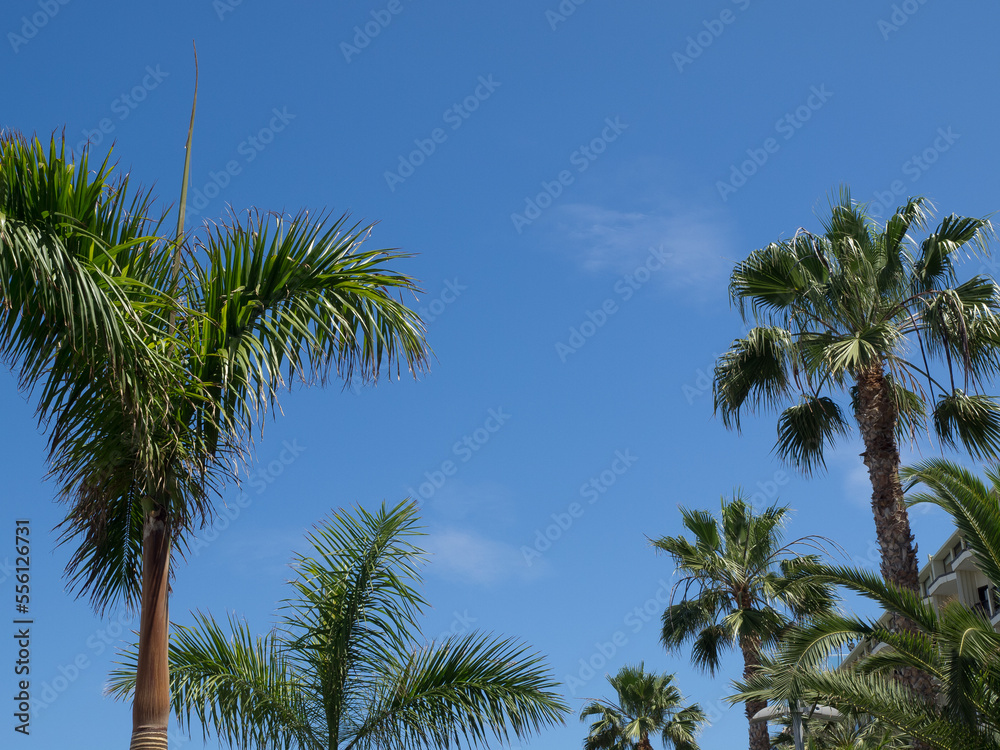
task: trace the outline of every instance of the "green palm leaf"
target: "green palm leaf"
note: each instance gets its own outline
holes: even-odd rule
[[[515,640],[473,633],[428,646],[419,634],[418,617],[426,604],[416,589],[423,552],[412,542],[420,533],[416,524],[417,505],[407,501],[393,508],[338,513],[318,525],[308,537],[311,552],[296,556],[292,598],[286,600],[278,626],[265,636],[254,636],[245,623],[231,619],[226,630],[208,615],[197,615],[195,625],[176,627],[170,650],[171,689],[174,709],[183,727],[190,728],[196,719],[203,729],[236,748],[363,749],[381,747],[400,750],[458,745],[485,746],[491,741],[522,740],[561,720],[567,709],[541,657]],[[131,649],[112,676],[110,690],[116,698],[127,698],[135,683],[135,648]]]

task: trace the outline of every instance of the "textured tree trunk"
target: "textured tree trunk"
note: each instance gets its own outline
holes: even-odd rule
[[[919,592],[919,572],[915,547],[899,477],[900,458],[895,433],[898,415],[894,399],[880,363],[859,374],[857,380],[858,391],[856,409],[856,416],[865,448],[862,457],[868,470],[873,490],[871,503],[875,521],[876,533],[881,552],[881,572],[884,579],[901,587]],[[931,701],[935,700],[935,691],[930,678],[926,673],[909,668],[898,673],[897,678],[925,699]],[[904,617],[892,614],[889,627],[894,630],[915,630],[915,625]],[[925,747],[915,743],[914,748]]]
[[[144,518],[142,584],[137,676],[133,708],[133,728],[130,750],[167,750],[170,695],[168,656],[169,638],[168,593],[169,584],[170,532],[165,508],[158,506]]]
[[[749,750],[770,750],[770,740],[767,722],[753,723],[751,720],[756,713],[767,707],[767,700],[749,700],[744,703],[749,727]],[[740,645],[744,659],[744,681],[748,680],[760,667],[760,643],[750,638],[741,638]]]
[[[915,547],[899,477],[900,458],[895,433],[897,418],[897,409],[880,364],[860,374],[857,380],[858,392],[856,416],[865,448],[862,458],[868,469],[873,492],[871,502],[875,521],[876,533],[881,552],[881,571],[885,580],[918,592],[918,568]]]

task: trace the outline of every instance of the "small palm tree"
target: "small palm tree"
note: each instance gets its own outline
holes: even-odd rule
[[[638,666],[625,666],[614,676],[607,676],[617,695],[616,704],[606,700],[590,702],[581,712],[581,720],[595,716],[584,744],[584,750],[653,750],[649,737],[659,735],[664,747],[679,750],[698,750],[696,736],[707,719],[698,703],[682,707],[682,696],[673,684],[674,675],[648,673],[641,662]]]
[[[246,624],[230,618],[227,629],[208,615],[197,615],[195,625],[176,628],[170,650],[171,684],[175,712],[181,725],[190,729],[193,719],[233,748],[296,748],[300,750],[403,750],[485,744],[490,740],[524,739],[541,728],[562,722],[567,710],[541,658],[512,640],[475,633],[428,644],[421,637],[417,620],[426,604],[417,589],[422,551],[413,545],[417,507],[410,501],[389,509],[337,514],[308,535],[312,553],[295,557],[294,593],[276,627],[262,637],[252,634]],[[111,675],[110,691],[119,698],[128,698],[136,683],[137,653],[135,647],[125,654],[124,666]]]
[[[684,527],[695,535],[690,540],[684,537],[664,537],[653,541],[654,547],[671,555],[681,578],[662,617],[662,642],[670,652],[690,642],[692,663],[714,674],[720,665],[723,652],[738,647],[743,656],[745,680],[759,668],[763,650],[774,646],[795,620],[827,611],[834,604],[830,587],[798,575],[801,568],[817,563],[816,555],[792,555],[800,545],[817,544],[819,538],[805,537],[783,545],[782,527],[789,509],[773,505],[757,514],[745,498],[738,493],[730,500],[722,499],[720,520],[708,512],[681,508]],[[766,726],[749,723],[750,750],[767,750],[769,744]],[[764,699],[746,701],[747,721],[768,704]]]
[[[885,579],[917,591],[918,566],[899,477],[899,438],[914,438],[929,416],[941,446],[962,445],[976,457],[995,456],[1000,446],[1000,407],[994,398],[977,394],[983,380],[1000,370],[1000,296],[992,279],[979,275],[959,284],[955,265],[962,251],[984,252],[992,229],[988,220],[950,215],[917,245],[910,232],[926,227],[928,204],[923,198],[910,198],[883,226],[875,223],[844,189],[818,235],[801,229],[791,238],[755,251],[733,270],[729,292],[745,321],[755,325],[745,337],[735,341],[716,364],[714,376],[715,407],[727,427],[739,429],[743,408],[775,408],[792,401],[779,416],[777,455],[809,473],[824,465],[824,448],[850,429],[841,407],[828,395],[849,391],[851,409],[864,444],[863,458],[872,484],[872,505]]]
[[[811,572],[817,581],[845,586],[915,624],[911,631],[897,631],[882,621],[830,614],[816,618],[809,626],[788,633],[770,674],[759,673],[748,680],[740,697],[762,696],[773,693],[775,677],[796,673],[799,688],[817,698],[849,706],[874,717],[882,725],[909,736],[913,742],[943,750],[1000,750],[1000,638],[985,615],[953,601],[939,610],[923,602],[918,594],[890,583],[869,572],[847,568],[819,568]],[[970,472],[950,462],[936,458],[905,472],[909,482],[924,484],[930,491],[912,496],[911,501],[936,503],[952,515],[982,572],[994,583],[1000,581],[1000,508],[996,499],[1000,489],[1000,466],[989,472],[989,486]],[[860,640],[889,646],[835,670],[825,668],[830,654]],[[939,697],[930,699],[893,677],[900,669],[918,670],[937,684]]]

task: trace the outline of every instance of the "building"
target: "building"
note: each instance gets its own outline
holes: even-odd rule
[[[919,572],[919,586],[925,602],[938,608],[955,599],[970,608],[977,609],[989,618],[995,630],[1000,631],[1000,593],[997,588],[977,567],[971,550],[957,529],[935,554],[929,556],[928,561]],[[842,665],[885,648],[885,644],[861,642],[843,658]]]
[[[957,600],[968,607],[977,609],[989,618],[995,630],[1000,631],[1000,594],[997,589],[976,566],[972,552],[959,532],[955,531],[948,540],[920,571],[920,589],[925,601],[931,603],[937,608],[952,600]]]

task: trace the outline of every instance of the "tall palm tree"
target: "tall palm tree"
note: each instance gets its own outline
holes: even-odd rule
[[[847,587],[917,625],[910,631],[897,631],[884,622],[846,615],[825,615],[786,636],[771,675],[757,674],[745,686],[741,697],[770,694],[776,681],[794,672],[800,688],[824,700],[846,704],[875,717],[878,721],[927,746],[950,750],[998,750],[1000,743],[1000,638],[985,615],[954,601],[937,610],[912,591],[887,582],[867,571],[836,567],[813,570],[814,579]],[[973,554],[977,566],[992,583],[1000,582],[1000,466],[988,471],[989,485],[967,470],[943,459],[925,461],[904,473],[910,482],[924,484],[930,491],[910,496],[912,501],[936,503],[951,514]],[[829,654],[861,640],[890,646],[838,669],[826,669]],[[922,671],[938,685],[939,699],[930,699],[893,678],[893,673],[902,668]]]
[[[960,443],[976,457],[996,456],[1000,444],[1000,407],[994,398],[977,394],[984,379],[1000,370],[1000,297],[993,279],[977,275],[959,284],[955,265],[964,251],[987,253],[986,242],[993,232],[988,220],[950,215],[917,245],[910,232],[925,228],[929,206],[923,198],[910,198],[883,226],[874,221],[843,189],[818,235],[801,229],[792,237],[757,250],[734,268],[729,291],[745,322],[756,325],[718,360],[714,374],[715,407],[727,427],[739,429],[742,409],[786,407],[778,419],[777,455],[809,473],[824,465],[824,448],[849,431],[849,423],[837,402],[827,394],[849,391],[851,408],[864,444],[863,458],[872,484],[872,506],[885,579],[917,591],[918,565],[899,478],[899,440],[924,429],[928,414],[941,446],[953,447]]]
[[[422,551],[413,545],[417,507],[409,500],[389,510],[341,512],[319,525],[308,537],[311,553],[295,556],[293,592],[275,629],[256,637],[245,623],[231,618],[226,628],[208,614],[198,614],[194,625],[176,628],[170,651],[171,681],[175,711],[182,726],[190,728],[194,719],[232,747],[241,749],[282,747],[300,750],[399,750],[485,744],[490,740],[524,739],[543,728],[561,722],[566,708],[541,658],[513,640],[474,633],[450,638],[441,643],[427,643],[420,635],[418,619],[426,604],[417,589]],[[127,697],[136,684],[137,651],[133,648],[111,678],[110,691],[119,698]]]
[[[36,335],[54,353],[36,355],[22,342],[34,340],[13,325],[36,314],[31,278],[44,277],[52,257],[44,256],[25,272],[15,258],[0,270],[15,269],[4,280],[11,301],[20,304],[1,333],[13,360],[31,353],[22,382],[43,381],[39,412],[52,416],[49,462],[70,507],[64,536],[78,545],[68,567],[72,588],[91,597],[98,611],[121,601],[140,610],[140,675],[133,714],[133,748],[166,748],[169,699],[167,607],[172,555],[183,548],[185,532],[210,518],[214,493],[233,477],[233,461],[250,460],[250,435],[275,403],[278,390],[295,379],[324,382],[330,374],[375,379],[392,364],[417,372],[427,359],[420,319],[391,293],[416,290],[411,279],[384,266],[401,255],[362,247],[369,229],[302,213],[289,219],[260,213],[209,228],[202,237],[166,239],[150,231],[148,194],[128,202],[126,182],[111,183],[107,163],[88,186],[106,235],[80,228],[79,255],[107,259],[102,284],[115,292],[112,309],[123,312],[120,338],[132,346],[124,353],[82,352],[64,367],[46,370],[39,366],[75,348],[54,319],[38,317]],[[40,149],[5,147],[0,160],[12,162],[9,172],[28,175],[16,185],[36,202],[61,187],[68,194],[74,185],[30,177],[81,172],[53,147],[43,163]],[[62,221],[74,228],[83,222],[71,215]],[[81,325],[81,337],[92,333]],[[93,305],[88,297],[76,304]]]
[[[670,554],[681,577],[662,616],[662,641],[669,652],[678,649],[690,641],[693,664],[714,674],[725,651],[737,647],[743,656],[745,680],[759,668],[763,650],[774,646],[795,620],[826,611],[834,604],[830,587],[798,575],[803,567],[817,563],[816,555],[794,555],[796,547],[819,543],[816,537],[805,537],[783,545],[781,530],[789,509],[775,505],[757,513],[739,492],[730,500],[722,499],[720,519],[706,511],[681,509],[684,526],[694,537],[663,537],[652,542],[656,548]],[[767,750],[769,743],[766,725],[749,723],[750,750]],[[746,713],[748,721],[768,703],[762,699],[746,700]]]
[[[650,736],[658,734],[665,748],[680,750],[698,750],[696,736],[707,718],[698,704],[682,706],[683,698],[673,683],[674,675],[649,673],[644,670],[644,666],[641,662],[638,666],[625,666],[614,676],[607,676],[617,695],[617,703],[604,700],[591,702],[581,711],[580,720],[595,716],[584,744],[584,750],[652,750]]]

